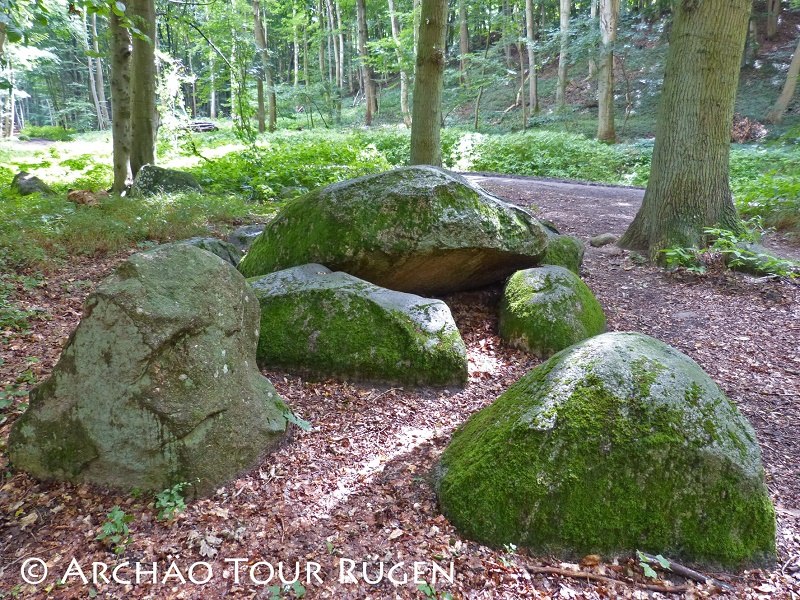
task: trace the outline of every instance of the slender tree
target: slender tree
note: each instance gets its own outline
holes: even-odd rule
[[[258,80],[266,89],[268,119],[265,127],[271,132],[275,130],[277,118],[276,95],[273,79],[272,66],[270,62],[266,31],[261,14],[260,0],[253,0],[252,5],[256,45],[261,63],[262,77]],[[259,102],[258,113],[259,131],[263,132],[265,128],[264,117],[264,92],[262,86],[259,90]]]
[[[392,37],[396,50],[395,54],[397,58],[400,75],[400,99],[401,111],[406,128],[411,126],[411,116],[409,108],[408,78],[408,73],[403,63],[401,51],[400,31],[399,20],[395,8],[395,0],[388,0],[388,4],[390,16]]]
[[[411,164],[426,164],[438,166],[442,164],[440,140],[440,132],[442,116],[442,97],[444,68],[445,64],[448,5],[447,0],[422,0],[421,5],[412,118],[411,137]]]
[[[616,141],[614,122],[614,51],[613,46],[616,38],[619,9],[619,0],[600,0],[600,28],[602,40],[601,53],[599,64],[598,89],[598,125],[597,136],[598,140],[612,143]]]
[[[372,69],[369,65],[366,45],[368,37],[366,14],[366,4],[365,0],[356,0],[357,17],[358,27],[358,51],[361,62],[361,71],[365,98],[366,102],[365,123],[367,126],[371,125],[377,105]]]
[[[538,81],[537,62],[535,50],[535,30],[534,7],[534,0],[526,0],[525,4],[526,8],[526,41],[529,70],[528,83],[529,81],[529,105],[531,114],[535,114],[539,112],[538,88]]]
[[[688,247],[703,245],[703,228],[718,225],[737,231],[740,227],[729,185],[729,151],[734,102],[751,4],[750,0],[681,0],[676,5],[657,120],[656,135],[650,178],[642,205],[634,220],[620,240],[620,246],[644,252],[655,261],[663,248],[674,246]]]
[[[798,39],[798,44],[795,49],[781,94],[768,114],[766,119],[775,125],[781,122],[791,100],[794,94],[800,72],[800,39]]]
[[[556,92],[556,103],[559,108],[564,108],[566,104],[567,69],[568,63],[569,28],[570,22],[571,0],[560,0],[560,49],[558,67],[558,76]]]

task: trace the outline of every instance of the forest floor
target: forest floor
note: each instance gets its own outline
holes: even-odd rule
[[[256,561],[283,562],[292,574],[297,561],[304,580],[306,564],[320,563],[322,583],[312,578],[305,588],[306,598],[445,598],[444,591],[463,598],[800,598],[800,355],[800,287],[791,281],[759,279],[722,270],[701,276],[668,272],[639,262],[614,246],[587,248],[583,276],[605,309],[610,330],[638,330],[671,344],[695,359],[749,418],[757,432],[778,520],[778,562],[772,569],[712,574],[719,584],[700,584],[674,576],[658,581],[644,579],[633,557],[574,563],[547,556],[530,556],[521,549],[494,550],[461,538],[438,510],[428,476],[456,427],[489,402],[538,362],[532,356],[504,347],[497,336],[496,308],[501,293],[498,287],[446,297],[468,348],[470,377],[465,389],[401,389],[332,381],[314,382],[283,372],[264,371],[299,416],[312,422],[311,431],[296,431],[292,441],[264,459],[253,471],[220,488],[214,496],[190,503],[188,509],[169,522],[157,521],[152,498],[110,492],[84,485],[37,482],[23,473],[9,474],[0,486],[0,591],[24,597],[87,598],[293,598],[299,591],[281,593],[253,583],[248,566]],[[42,309],[48,318],[34,321],[28,334],[5,333],[0,383],[11,383],[28,369],[40,379],[50,372],[69,333],[77,325],[85,296],[127,253],[100,260],[82,259],[50,275],[40,287],[18,291],[24,307]],[[583,240],[600,233],[621,233],[639,206],[642,190],[516,178],[474,176],[474,180],[496,194],[527,206]],[[138,584],[92,584],[92,561],[112,566],[123,561],[158,563],[160,581],[173,560],[186,578],[190,564],[207,560],[213,572],[206,585],[180,584],[174,576],[167,584]],[[94,537],[115,504],[132,516],[130,541],[119,558]],[[451,585],[440,574],[434,592],[422,593],[414,582],[414,560],[430,583],[431,562],[446,570],[452,562],[456,579]],[[35,556],[46,561],[50,575],[38,586],[23,583],[19,568]],[[379,564],[398,565],[393,578],[409,582],[395,587],[386,578],[374,585],[365,582],[360,563],[369,563],[365,576],[377,579]],[[75,557],[90,581],[72,577],[63,585],[54,584]],[[787,238],[769,241],[786,255],[800,255],[800,247]],[[358,583],[342,583],[339,569],[355,560]],[[16,414],[0,426],[1,448]],[[232,558],[244,558],[238,583]],[[269,568],[262,564],[252,574],[266,580]],[[131,577],[132,567],[122,567],[122,577]]]

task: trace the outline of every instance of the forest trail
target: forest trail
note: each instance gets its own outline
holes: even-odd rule
[[[554,179],[477,173],[464,173],[467,179],[499,196],[523,205],[536,207],[537,216],[552,221],[565,231],[583,238],[588,238],[605,233],[612,233],[619,238],[633,219],[641,204],[645,188],[607,185]],[[772,232],[764,236],[763,245],[779,257],[800,261],[800,239],[794,240],[784,235]]]

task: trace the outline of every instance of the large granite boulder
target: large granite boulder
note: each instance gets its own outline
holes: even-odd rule
[[[132,184],[131,191],[131,196],[145,196],[160,193],[170,193],[192,191],[202,191],[202,188],[192,174],[186,172],[155,166],[157,165],[148,164],[141,167]]]
[[[47,194],[52,192],[51,188],[39,178],[25,171],[20,171],[12,177],[11,186],[12,189],[22,196],[30,195],[36,193],[42,193]]]
[[[443,386],[464,384],[467,379],[466,349],[447,306],[443,302],[382,288],[342,272],[332,272],[322,265],[308,264],[248,280],[255,291],[261,306],[261,335],[258,348],[258,359],[263,365],[284,367],[318,376],[334,376],[388,383]]]
[[[258,301],[239,272],[217,256],[189,245],[172,244],[130,257],[87,298],[82,320],[70,338],[50,378],[32,390],[29,409],[14,425],[9,441],[9,455],[14,466],[41,478],[88,482],[123,489],[134,488],[160,490],[181,481],[190,482],[196,493],[205,494],[249,467],[284,437],[289,410],[266,378],[257,369],[255,355],[258,333]]]
[[[775,559],[775,515],[764,480],[759,448],[752,426],[694,361],[664,343],[639,333],[607,333],[565,349],[523,377],[492,404],[472,417],[453,437],[437,469],[438,498],[444,514],[467,536],[498,547],[510,542],[539,551],[570,555],[630,553],[637,549],[696,562],[727,567],[769,563]]]
[[[307,263],[319,263],[394,290],[424,294],[442,294],[481,286],[500,281],[518,269],[537,265],[546,248],[547,234],[539,222],[523,209],[503,202],[471,184],[462,177],[434,167],[418,166],[397,169],[335,184],[313,192],[289,203],[268,225],[238,267],[248,278]]]
[[[515,272],[506,284],[500,308],[499,331],[501,338],[513,347],[525,350],[541,358],[545,358],[579,341],[604,332],[606,328],[606,321],[603,309],[586,284],[573,272],[563,267],[549,265]]]

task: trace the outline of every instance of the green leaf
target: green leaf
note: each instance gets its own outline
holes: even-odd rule
[[[645,576],[652,579],[656,579],[657,577],[657,573],[646,563],[641,561],[640,565],[642,566],[643,570]]]
[[[116,1],[114,5],[115,13],[119,10],[119,14],[124,13],[126,9],[126,5],[122,2],[120,1]]]
[[[670,561],[660,554],[655,556],[655,558],[664,569],[671,570],[670,567],[671,564]]]
[[[7,25],[6,33],[8,41],[12,43],[16,43],[23,39],[23,33],[15,24],[11,23]]]

